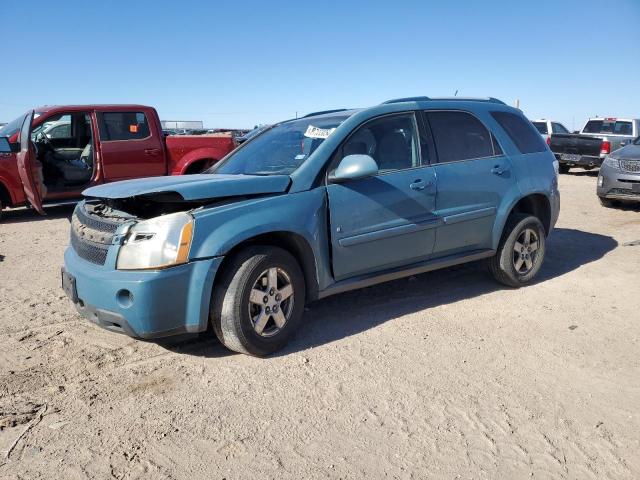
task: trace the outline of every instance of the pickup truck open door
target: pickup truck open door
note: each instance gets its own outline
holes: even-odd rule
[[[35,147],[31,141],[32,123],[34,116],[34,111],[30,110],[25,116],[19,136],[20,150],[16,155],[18,171],[20,178],[22,182],[25,195],[30,203],[37,212],[43,215],[45,214],[42,204],[42,198],[39,187],[41,179],[37,179],[35,174],[36,170],[36,162]]]

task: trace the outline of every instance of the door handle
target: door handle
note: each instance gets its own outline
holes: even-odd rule
[[[157,156],[160,152],[160,150],[158,149],[145,149],[144,151],[145,155],[153,156]]]
[[[510,170],[506,167],[500,166],[501,165],[496,165],[491,169],[491,173],[500,176],[509,171]]]
[[[413,190],[419,191],[425,189],[426,187],[426,185],[424,181],[420,180],[417,180],[410,184],[410,188]]]

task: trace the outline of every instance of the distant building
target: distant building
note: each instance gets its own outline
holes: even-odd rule
[[[189,130],[203,130],[203,121],[185,121],[165,120],[161,120],[162,129],[167,130],[180,130],[184,129]]]

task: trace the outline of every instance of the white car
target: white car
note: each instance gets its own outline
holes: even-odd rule
[[[550,140],[551,134],[561,133],[566,134],[570,133],[568,129],[562,124],[558,122],[550,120],[544,119],[540,119],[532,121],[533,124],[545,140],[548,146],[550,144]]]

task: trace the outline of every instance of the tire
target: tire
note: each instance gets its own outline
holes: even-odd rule
[[[546,241],[544,226],[538,218],[527,214],[512,214],[506,224],[495,256],[488,260],[489,270],[497,281],[507,286],[517,288],[526,285],[536,276],[544,260]],[[529,231],[529,244],[526,243],[526,231]],[[517,245],[522,246],[516,251]],[[534,241],[538,242],[534,248]]]
[[[231,350],[256,356],[266,356],[284,347],[293,336],[301,322],[304,309],[306,291],[304,277],[299,264],[293,256],[281,248],[265,246],[251,246],[237,253],[225,267],[219,280],[214,284],[210,314],[210,318],[214,331],[221,342]],[[283,299],[289,292],[289,284],[292,294]],[[275,289],[272,275],[275,271]]]
[[[0,199],[0,221],[1,223],[3,219],[3,215],[4,205],[2,202],[2,199]]]
[[[559,173],[561,174],[565,174],[569,173],[570,168],[568,165],[561,163],[559,163]]]
[[[598,197],[600,202],[603,207],[608,208],[615,208],[616,204],[616,203],[614,200],[608,199],[604,197]]]

